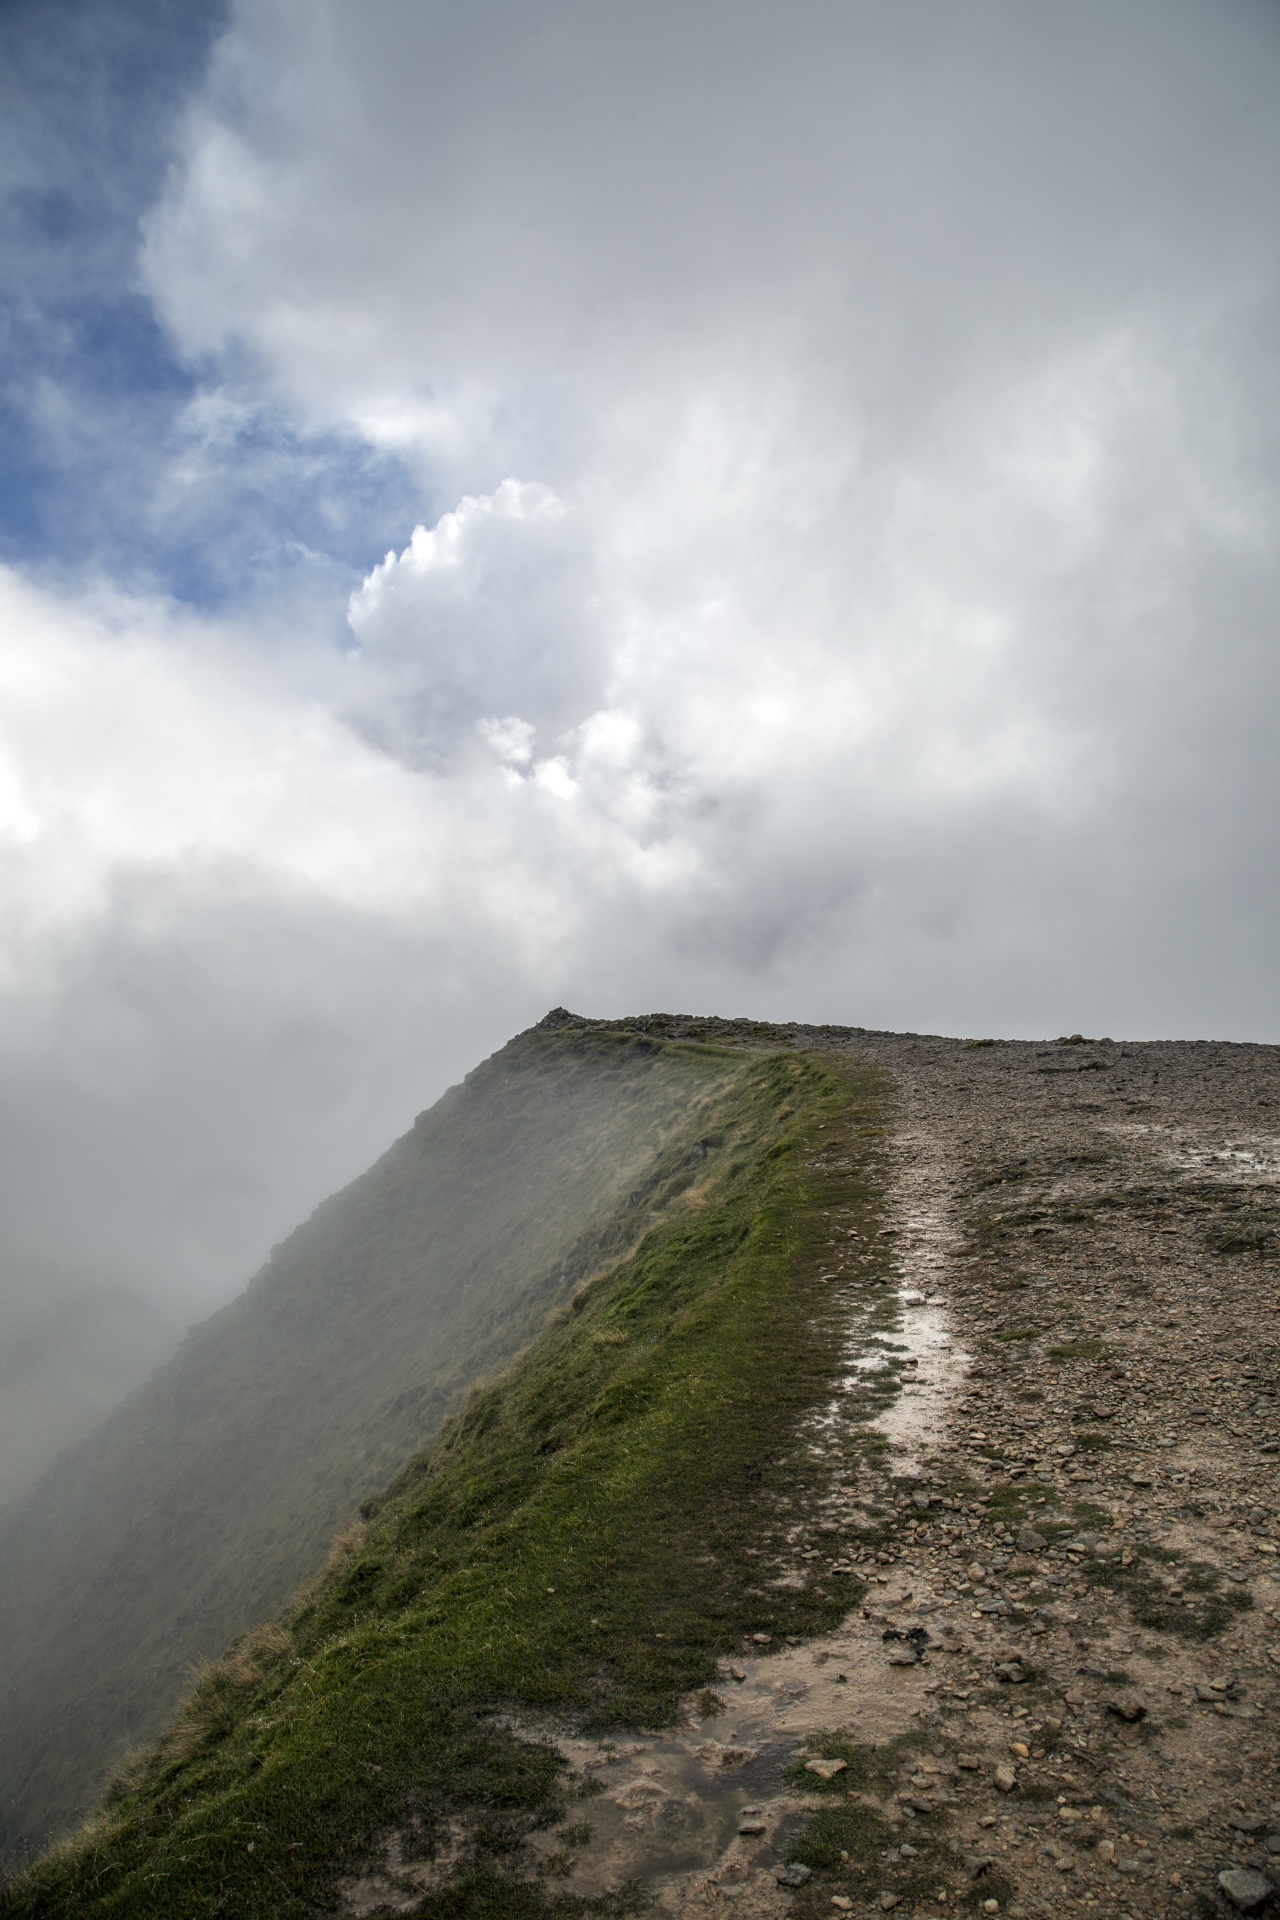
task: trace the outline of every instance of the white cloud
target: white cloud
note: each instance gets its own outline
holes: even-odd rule
[[[955,1030],[1275,1033],[1277,587],[1275,18],[1244,5],[1152,0],[1063,8],[909,0],[890,9],[550,5],[449,10],[407,1],[259,0],[237,7],[146,235],[142,271],[158,313],[205,383],[187,421],[192,474],[236,454],[257,417],[413,462],[423,506],[349,598],[345,651],[328,642],[319,604],[200,621],[167,604],[0,575],[0,1120],[21,1113],[30,1151],[9,1177],[10,1241],[206,1294],[231,1285],[255,1250],[489,1044],[556,1001],[603,1011],[664,1003]],[[67,1222],[67,1166],[111,1225],[94,1254]]]
[[[349,623],[359,647],[353,661],[352,708],[381,739],[411,760],[444,760],[469,743],[475,726],[513,708],[536,730],[551,738],[582,719],[600,697],[608,662],[593,616],[590,554],[562,501],[545,485],[506,478],[491,495],[465,497],[431,529],[419,525],[402,554],[389,553],[350,598]]]

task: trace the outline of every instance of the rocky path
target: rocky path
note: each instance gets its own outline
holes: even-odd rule
[[[1280,1357],[1280,1049],[1210,1045],[985,1044],[796,1030],[796,1045],[820,1044],[888,1068],[901,1090],[888,1224],[873,1248],[831,1218],[830,1271],[850,1304],[848,1397],[828,1412],[832,1484],[819,1510],[788,1518],[769,1547],[778,1581],[861,1578],[867,1591],[834,1636],[802,1645],[749,1644],[723,1667],[719,1697],[692,1702],[686,1727],[619,1746],[560,1741],[577,1773],[604,1783],[570,1886],[589,1894],[637,1877],[660,1912],[764,1916],[860,1913],[1163,1916],[1261,1911],[1280,1887],[1280,1424],[1276,1396]],[[885,1240],[897,1294],[886,1302]],[[861,1451],[833,1443],[860,1427]]]

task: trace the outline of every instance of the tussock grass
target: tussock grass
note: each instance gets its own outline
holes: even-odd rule
[[[527,1866],[525,1837],[573,1811],[551,1740],[528,1731],[535,1721],[593,1727],[670,1724],[689,1690],[712,1685],[716,1658],[753,1632],[806,1634],[834,1626],[857,1589],[774,1589],[757,1553],[783,1501],[801,1504],[825,1474],[821,1456],[796,1439],[806,1416],[828,1399],[840,1370],[842,1326],[824,1271],[822,1207],[839,1203],[876,1225],[878,1140],[887,1094],[882,1078],[791,1055],[750,1058],[715,1102],[723,1146],[698,1198],[575,1291],[567,1312],[364,1507],[366,1525],[339,1542],[327,1569],[266,1634],[249,1637],[202,1677],[172,1733],[81,1838],[36,1868],[10,1893],[2,1911],[35,1920],[179,1920],[223,1912],[240,1920],[288,1920],[326,1910],[338,1881],[396,1833],[413,1857],[449,1856],[449,1880],[421,1908],[431,1916],[567,1914],[580,1909]]]

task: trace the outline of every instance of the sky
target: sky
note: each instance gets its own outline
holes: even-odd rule
[[[267,1248],[482,1056],[557,1003],[599,1015],[666,1008],[967,1034],[1280,1039],[1277,894],[1280,653],[1280,11],[1268,0],[791,0],[435,4],[433,0],[2,0],[0,34],[0,1450],[0,1499],[252,1274]]]

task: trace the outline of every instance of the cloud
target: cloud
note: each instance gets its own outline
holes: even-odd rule
[[[593,623],[592,559],[559,498],[547,486],[508,478],[492,494],[465,497],[431,529],[419,525],[402,554],[389,553],[351,597],[347,618],[357,644],[353,677],[360,682],[351,706],[384,741],[411,760],[424,756],[448,757],[473,737],[476,727],[513,707],[531,728],[552,739],[591,713],[601,696],[609,662]]]
[[[601,1012],[663,1004],[951,1031],[1275,1034],[1277,588],[1276,16],[1270,8],[1180,0],[1053,7],[909,0],[890,9],[540,6],[259,1],[232,10],[145,217],[137,271],[177,384],[129,566],[93,573],[104,546],[26,554],[0,575],[0,1120],[13,1149],[0,1171],[1,1254],[11,1266],[190,1311],[228,1293],[272,1239],[486,1049],[557,1001]],[[104,436],[80,455],[65,389],[58,420],[100,495]],[[139,591],[183,551],[172,594]]]

